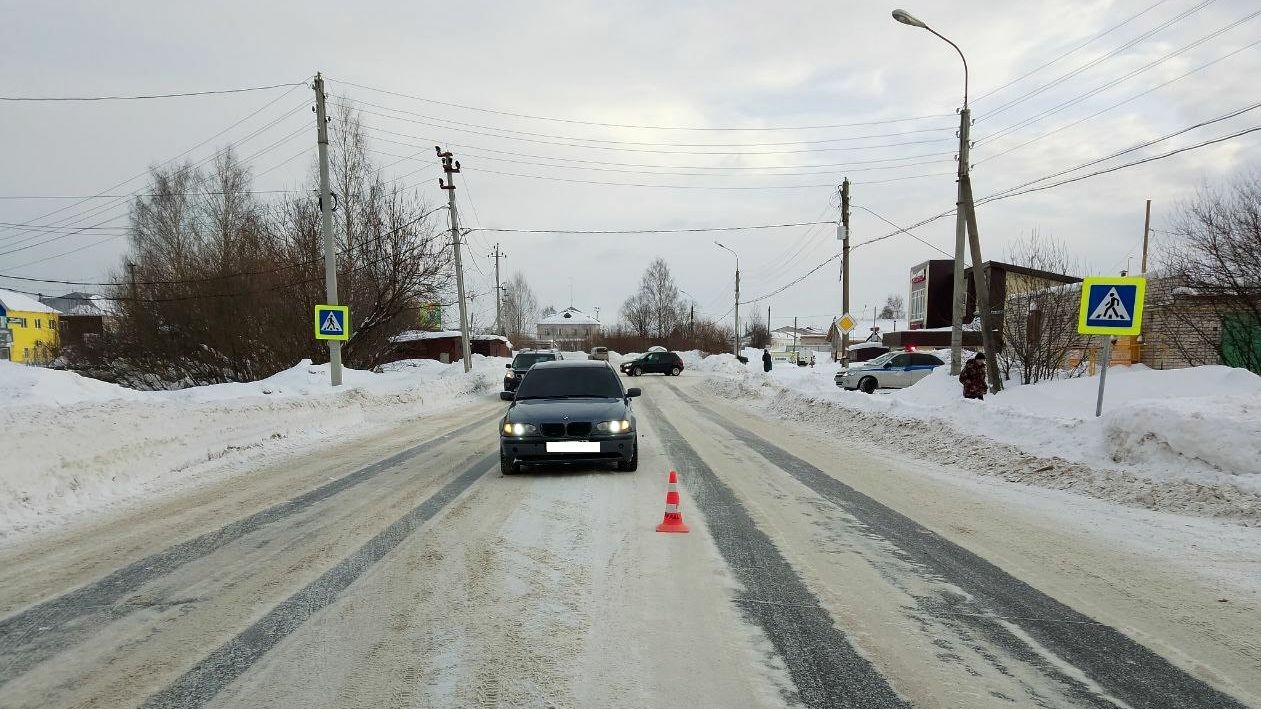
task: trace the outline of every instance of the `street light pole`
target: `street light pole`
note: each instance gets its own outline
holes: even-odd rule
[[[734,321],[735,325],[735,330],[733,342],[733,354],[738,357],[739,355],[739,343],[740,339],[739,328],[740,281],[740,275],[738,255],[735,251],[716,241],[714,243],[720,247],[732,253],[736,260],[735,281],[735,302],[734,307],[735,317]]]
[[[963,271],[968,233],[968,216],[971,212],[970,166],[970,162],[972,111],[967,105],[967,58],[958,46],[906,10],[893,10],[893,18],[903,24],[927,30],[955,49],[963,63],[963,106],[958,114],[958,189],[955,205],[955,286],[953,292],[950,345],[951,353],[951,375],[957,376],[963,365],[963,310],[967,309],[966,296],[967,290],[963,281]],[[977,296],[977,309],[981,310],[981,327],[986,344],[990,342],[989,281],[982,272],[980,261],[972,263],[972,277]],[[994,361],[994,371],[998,367],[994,349],[986,347],[990,351],[986,361]],[[973,251],[980,252],[980,241],[973,244]]]

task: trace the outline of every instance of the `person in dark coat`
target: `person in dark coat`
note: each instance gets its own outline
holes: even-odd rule
[[[770,372],[772,368],[772,358],[768,350],[764,348],[762,359],[765,372]]]
[[[987,389],[985,353],[978,353],[963,366],[959,379],[963,387],[963,394],[964,398],[983,400]]]

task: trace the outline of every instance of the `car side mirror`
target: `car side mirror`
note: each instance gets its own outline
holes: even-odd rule
[[[631,387],[626,390],[626,398],[633,398],[641,396],[641,389],[636,387]]]
[[[513,401],[515,398],[515,392],[507,391],[501,391],[500,396],[501,400],[506,401]]]
[[[505,366],[506,368],[510,369],[512,368],[512,364],[510,363],[506,363]]]

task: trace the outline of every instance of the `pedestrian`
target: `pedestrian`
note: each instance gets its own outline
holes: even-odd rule
[[[772,368],[772,358],[768,350],[769,349],[764,348],[762,359],[765,372],[770,372]]]
[[[810,360],[810,367],[814,369],[816,362],[816,355],[813,353],[811,353]]]
[[[964,398],[971,399],[983,400],[987,388],[985,358],[985,353],[978,353],[964,365],[958,379],[962,382]]]

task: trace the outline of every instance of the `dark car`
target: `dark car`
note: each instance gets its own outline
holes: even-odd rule
[[[673,352],[649,352],[635,359],[622,363],[619,368],[623,373],[633,376],[648,373],[658,373],[668,375],[677,376],[684,370],[684,364],[680,356]]]
[[[512,401],[500,424],[500,470],[505,476],[519,472],[521,464],[592,462],[616,462],[618,470],[635,471],[638,463],[635,417],[629,400],[640,395],[638,388],[623,389],[620,378],[606,362],[586,360],[542,362],[532,367],[521,381],[515,393],[503,391],[501,398]]]
[[[516,355],[511,363],[505,365],[510,371],[504,376],[504,391],[515,391],[521,379],[532,366],[540,362],[555,361],[560,359],[555,352],[547,351],[532,351],[528,352],[521,352]]]

